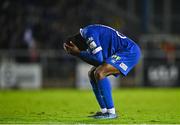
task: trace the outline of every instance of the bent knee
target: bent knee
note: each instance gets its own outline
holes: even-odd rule
[[[104,70],[101,70],[97,69],[96,71],[95,69],[94,75],[96,79],[96,80],[100,80],[104,78],[105,76],[106,78]]]
[[[92,73],[94,73],[90,70],[89,72],[88,70],[88,75],[89,79],[92,79]]]
[[[94,74],[95,68],[94,67],[89,70],[91,71],[88,71],[88,75],[89,79],[93,79],[94,78]]]

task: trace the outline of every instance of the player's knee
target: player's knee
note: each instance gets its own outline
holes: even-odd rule
[[[104,78],[105,76],[105,74],[103,70],[97,70],[99,69],[95,70],[94,75],[96,79],[96,80],[100,80]]]
[[[88,76],[90,80],[93,80],[94,76],[95,67],[94,69],[94,67],[92,68],[91,69],[88,73]]]
[[[93,70],[92,72],[91,69],[88,73],[89,80],[90,79],[92,79]]]

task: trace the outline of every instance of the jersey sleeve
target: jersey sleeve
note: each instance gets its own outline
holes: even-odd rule
[[[85,39],[88,46],[88,51],[92,53],[91,54],[95,55],[96,54],[101,51],[102,51],[102,48],[99,41],[99,36],[96,32],[91,29],[86,30],[88,29],[80,29],[80,32],[83,38]]]
[[[96,32],[94,32],[90,30],[84,29],[80,29],[80,32],[83,38],[85,39],[88,46],[88,50],[84,52],[81,52],[80,56],[84,56],[84,58],[88,58],[98,62],[101,63],[103,62],[103,59],[102,48],[99,41],[99,37]]]

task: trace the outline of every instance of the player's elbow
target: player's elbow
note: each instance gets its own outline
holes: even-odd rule
[[[103,60],[98,60],[97,63],[98,61],[98,65],[102,65],[103,64]]]

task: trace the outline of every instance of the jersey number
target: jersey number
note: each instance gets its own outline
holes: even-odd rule
[[[121,38],[123,39],[127,38],[127,37],[117,31],[116,30],[117,35]]]

